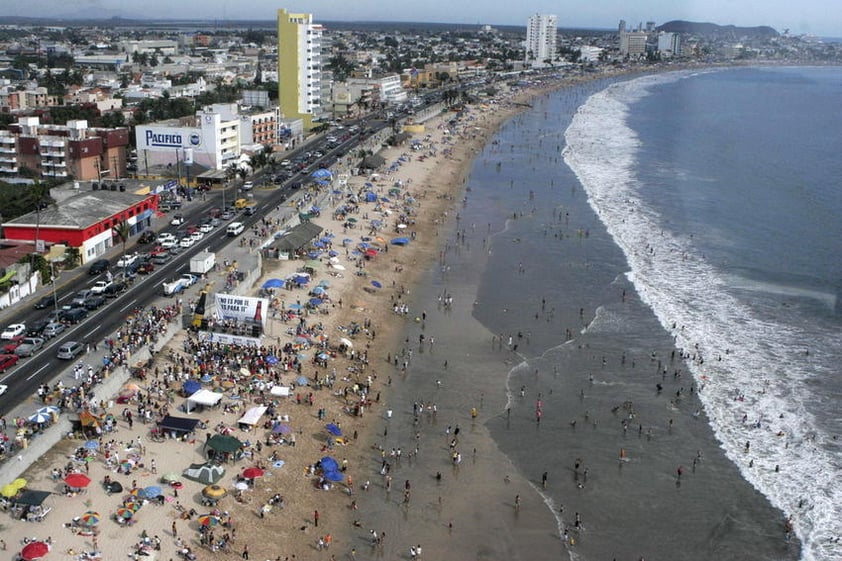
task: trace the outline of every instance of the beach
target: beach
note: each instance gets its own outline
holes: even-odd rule
[[[386,359],[408,347],[400,338],[406,325],[416,324],[419,310],[394,311],[395,302],[409,302],[415,286],[435,262],[443,240],[436,238],[458,210],[460,193],[472,158],[502,121],[525,108],[521,104],[537,92],[524,90],[515,98],[509,94],[468,112],[468,118],[454,125],[439,117],[427,123],[423,151],[411,153],[405,146],[385,150],[389,162],[405,157],[400,169],[371,177],[358,176],[348,179],[347,191],[369,190],[363,184],[373,179],[378,196],[400,181],[405,190],[397,196],[417,200],[411,219],[411,243],[406,247],[386,245],[375,259],[359,261],[361,274],[355,275],[356,264],[348,262],[344,274],[318,276],[330,282],[327,313],[315,313],[305,321],[317,322],[333,347],[345,332],[338,329],[354,322],[367,327],[352,338],[354,357],[340,352],[322,368],[302,360],[301,374],[313,380],[337,372],[331,386],[292,388],[292,397],[269,403],[251,387],[247,376],[227,388],[222,406],[195,414],[204,427],[185,438],[153,439],[140,409],[153,411],[152,420],[164,413],[184,415],[179,409],[184,400],[177,392],[184,380],[198,371],[190,356],[196,342],[184,331],[170,325],[171,339],[157,354],[143,381],[133,380],[119,393],[132,398],[106,404],[99,413],[114,416],[113,430],[85,448],[85,440],[65,439],[23,474],[28,488],[54,492],[43,505],[51,511],[37,522],[13,521],[3,526],[7,551],[17,551],[32,537],[52,542],[51,558],[75,558],[84,552],[108,560],[131,553],[171,559],[187,548],[200,559],[214,556],[210,543],[220,542],[229,553],[268,559],[338,557],[364,550],[373,527],[361,517],[377,495],[403,501],[405,484],[398,472],[421,456],[406,442],[403,460],[393,461],[395,489],[389,493],[371,465],[382,455],[378,449],[396,441],[397,433],[384,440],[387,409],[394,408],[394,425],[407,414],[400,390],[402,376],[413,375],[414,363],[404,372]],[[203,484],[179,476],[188,465],[205,462],[207,433],[229,433],[248,443],[245,457],[227,468],[219,484],[227,491],[210,526],[214,540],[200,530],[199,516],[212,510],[201,503]],[[296,433],[295,445],[256,446],[269,432],[261,424],[244,433],[237,419],[256,402],[266,403]],[[313,465],[328,454],[347,464],[343,480],[327,491],[315,487]],[[457,520],[469,515],[471,501],[457,499],[459,487],[445,488],[449,494],[436,507]],[[286,331],[299,320],[279,314],[269,320],[268,333],[277,338],[278,348],[293,337]],[[350,415],[354,402],[339,390],[362,383],[369,389],[364,415]],[[292,274],[302,262],[265,260],[262,280]],[[313,221],[339,236],[362,234],[347,230],[347,222],[326,212]],[[134,498],[132,508],[143,505],[130,515],[122,510],[131,489],[160,487],[160,497]],[[424,491],[430,482],[417,479],[407,513],[423,509]],[[346,442],[328,445],[325,424],[332,421],[341,428]],[[65,475],[84,473],[91,483],[66,493]],[[248,480],[245,491],[234,488],[244,469],[259,466],[264,475]],[[125,491],[108,495],[102,485],[106,477],[119,481]],[[384,233],[387,239],[403,232],[384,214]],[[407,547],[383,537],[379,551],[404,551]],[[523,482],[513,481],[505,495],[528,495]],[[466,456],[502,459],[491,447]],[[276,379],[288,385],[299,373],[278,371]],[[267,512],[263,507],[279,493],[283,503]],[[283,309],[294,298],[306,297],[306,291],[281,298]],[[237,378],[224,368],[213,373],[221,380]],[[164,474],[178,475],[178,487],[161,480]],[[131,456],[133,463],[127,468],[114,460]],[[327,535],[330,548],[317,553]],[[230,358],[244,362],[248,352]],[[128,524],[115,522],[117,513]],[[382,288],[372,289],[373,278]],[[86,512],[96,513],[97,523]],[[492,470],[495,462],[483,462]]]

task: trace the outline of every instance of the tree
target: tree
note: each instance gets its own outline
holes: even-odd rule
[[[81,255],[78,247],[70,246],[66,248],[64,255],[65,256],[64,263],[66,269],[70,269],[74,268],[80,264],[81,260]]]
[[[127,221],[124,220],[112,226],[112,232],[113,236],[119,238],[122,245],[122,256],[125,257],[126,249],[126,245],[129,239],[131,230],[129,225]]]

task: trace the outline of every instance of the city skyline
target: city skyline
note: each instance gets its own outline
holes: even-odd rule
[[[392,5],[384,12],[383,3],[376,0],[359,0],[352,5],[338,6],[330,0],[258,0],[245,4],[231,0],[186,0],[176,3],[166,0],[146,0],[141,8],[137,3],[124,0],[79,0],[70,4],[63,0],[31,0],[25,3],[17,2],[0,7],[0,16],[49,17],[114,17],[160,19],[241,20],[273,20],[281,7],[293,12],[312,13],[317,21],[404,21],[525,26],[527,19],[537,13],[557,14],[560,28],[613,29],[622,18],[632,26],[652,20],[659,24],[672,20],[684,20],[743,26],[769,25],[782,33],[786,29],[795,34],[809,34],[826,37],[842,37],[842,5],[835,5],[824,0],[805,0],[795,3],[778,0],[685,0],[677,2],[669,0],[644,0],[631,6],[623,0],[602,0],[583,11],[581,3],[570,0],[535,0],[527,5],[520,5],[502,0],[470,0],[456,5],[444,0],[429,0],[425,2]]]

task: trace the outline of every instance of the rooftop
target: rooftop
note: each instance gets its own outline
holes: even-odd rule
[[[40,219],[37,212],[31,212],[5,223],[4,225],[24,226],[57,227],[68,229],[83,229],[123,211],[128,207],[145,199],[149,195],[139,195],[127,192],[113,191],[86,191],[70,197],[63,201],[58,205],[50,205],[47,209],[40,211]]]

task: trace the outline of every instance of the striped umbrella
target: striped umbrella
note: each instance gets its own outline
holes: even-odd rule
[[[134,511],[128,508],[122,507],[124,508],[118,508],[115,514],[118,518],[129,519],[133,517]]]
[[[134,512],[138,511],[141,507],[142,505],[143,504],[137,501],[127,501],[123,503],[123,508],[130,510]]]
[[[200,525],[205,526],[213,526],[218,525],[220,521],[218,517],[209,514],[205,514],[198,517],[197,521],[198,521]]]
[[[88,526],[93,526],[99,523],[100,519],[100,513],[92,511],[86,511],[80,518],[83,525]]]

